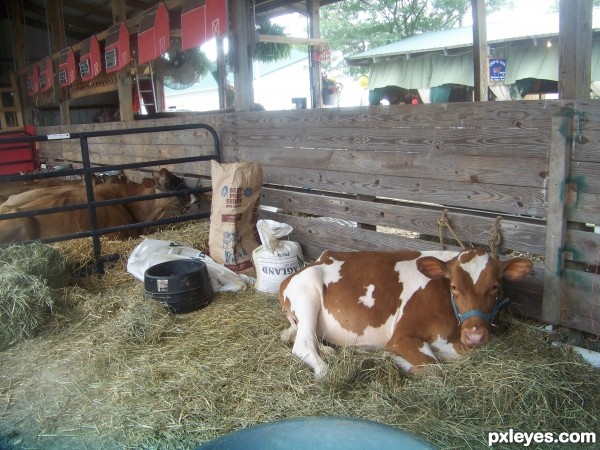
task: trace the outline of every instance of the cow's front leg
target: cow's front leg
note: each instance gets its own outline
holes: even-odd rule
[[[439,363],[439,359],[434,354],[428,343],[419,338],[410,336],[394,336],[385,347],[393,354],[391,356],[394,362],[403,370],[410,374],[417,375],[426,364]]]

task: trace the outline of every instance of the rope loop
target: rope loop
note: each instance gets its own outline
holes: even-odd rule
[[[502,242],[501,228],[500,223],[502,219],[502,216],[497,216],[495,220],[493,228],[490,239],[488,240],[488,244],[490,251],[491,256],[497,258],[498,251],[500,246]]]
[[[461,249],[465,249],[466,247],[454,231],[450,224],[450,223],[447,217],[448,210],[444,209],[440,218],[438,221],[439,238],[442,251],[445,250],[445,245],[444,241],[443,232],[444,228],[447,228],[450,232],[455,240],[457,241],[461,248]]]

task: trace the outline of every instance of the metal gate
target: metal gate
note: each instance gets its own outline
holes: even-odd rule
[[[4,139],[0,139],[0,144],[31,143],[54,140],[67,140],[78,139],[80,143],[82,162],[82,167],[77,169],[68,169],[55,172],[34,173],[22,175],[0,176],[0,183],[11,181],[23,181],[56,177],[81,176],[84,180],[87,197],[87,203],[39,210],[4,214],[0,214],[0,220],[5,220],[87,208],[92,229],[71,234],[42,239],[46,243],[62,241],[79,238],[91,237],[93,241],[94,263],[96,272],[103,273],[105,261],[118,259],[119,255],[102,255],[100,236],[117,231],[137,228],[141,228],[198,219],[209,218],[210,212],[193,213],[175,217],[159,219],[155,221],[138,223],[106,228],[99,227],[95,208],[116,204],[121,204],[143,200],[148,200],[186,194],[197,194],[211,191],[210,187],[188,188],[166,193],[160,193],[149,195],[127,197],[113,200],[95,201],[92,178],[92,174],[113,171],[136,169],[167,164],[176,164],[190,162],[215,160],[221,162],[221,154],[219,136],[214,128],[205,124],[186,124],[152,127],[135,128],[43,135]],[[88,138],[123,135],[188,130],[192,129],[205,129],[212,135],[214,144],[214,154],[202,155],[115,165],[106,165],[91,167],[88,142]]]

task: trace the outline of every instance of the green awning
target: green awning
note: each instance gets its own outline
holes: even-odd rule
[[[453,56],[446,56],[439,54],[430,54],[408,59],[401,57],[388,61],[383,61],[372,65],[369,80],[369,89],[384,87],[390,85],[399,86],[408,89],[422,89],[449,84],[461,84],[473,86],[474,82],[472,51],[461,55]]]
[[[450,84],[459,84],[469,86],[474,86],[473,61],[472,51],[468,51],[463,54],[445,56],[438,53],[433,53],[407,59],[403,56],[399,56],[394,59],[378,62],[371,65],[369,81],[369,89],[380,88],[390,85],[399,86],[406,89],[423,89]],[[531,46],[518,46],[505,48],[506,68],[506,76],[505,85],[513,84],[518,80],[530,78],[551,80],[558,81],[558,68],[559,50],[557,45],[550,47],[532,44]],[[591,81],[600,81],[600,39],[595,39],[592,46],[591,63]]]
[[[558,45],[547,47],[544,45],[532,46],[509,47],[506,51],[506,75],[505,84],[513,84],[518,80],[528,78],[542,79],[558,81],[558,62],[559,58]]]

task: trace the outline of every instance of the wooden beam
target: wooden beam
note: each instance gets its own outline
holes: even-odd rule
[[[591,69],[592,27],[593,0],[560,0],[559,9],[559,79],[558,83],[559,97],[563,99],[590,99]]]
[[[311,88],[311,108],[322,108],[323,104],[322,94],[321,73],[321,62],[312,57],[316,49],[313,47],[310,48],[310,74],[311,78],[310,82]],[[309,39],[320,39],[320,4],[319,0],[307,0],[307,15],[309,18]]]
[[[227,99],[226,90],[227,86],[226,69],[226,57],[224,49],[224,39],[225,38],[221,37],[216,38],[217,56],[217,73],[216,80],[218,85],[219,95],[219,108],[224,109],[232,105],[227,105]]]
[[[237,0],[230,0],[232,28],[230,34],[230,54],[232,58],[234,76],[235,94],[235,111],[251,111],[254,104],[252,59],[254,46],[254,25],[249,7],[249,2]]]
[[[66,47],[66,40],[64,24],[64,18],[60,2],[46,2],[46,14],[50,34],[51,52],[59,52]],[[70,99],[69,90],[61,88],[57,73],[54,73],[54,89],[57,94],[57,99],[59,104],[60,120],[60,125],[70,125],[71,121],[69,105]]]
[[[10,21],[11,33],[13,40],[13,57],[16,62],[17,73],[25,72],[29,62],[27,58],[27,42],[23,16],[20,2],[10,1],[6,3]],[[24,124],[27,125],[33,124],[33,118],[31,109],[28,105],[28,100],[25,81],[23,82],[24,77],[17,76],[17,93],[20,98]]]
[[[258,34],[258,42],[271,43],[289,44],[298,45],[319,45],[325,43],[325,39],[313,38],[306,38],[286,36],[276,35],[270,35]]]
[[[473,30],[473,49],[474,71],[474,101],[487,101],[488,97],[488,75],[489,69],[487,53],[487,38],[486,15],[485,0],[472,0]]]
[[[131,72],[131,67],[127,65],[117,73],[117,86],[119,101],[119,107],[120,121],[134,121],[133,108],[133,78]],[[126,21],[126,7],[125,0],[112,0],[112,17],[113,25]]]
[[[548,190],[547,194],[548,202],[546,217],[546,255],[544,265],[544,286],[542,310],[542,321],[552,324],[560,324],[564,277],[565,244],[567,224],[565,209],[565,202],[567,197],[568,181],[570,169],[572,118],[566,113],[552,118],[550,140],[548,178]]]
[[[88,4],[78,0],[63,0],[63,5],[79,11],[83,11],[84,14],[95,15],[101,17],[105,19],[112,19],[112,13],[109,12],[95,5]]]

